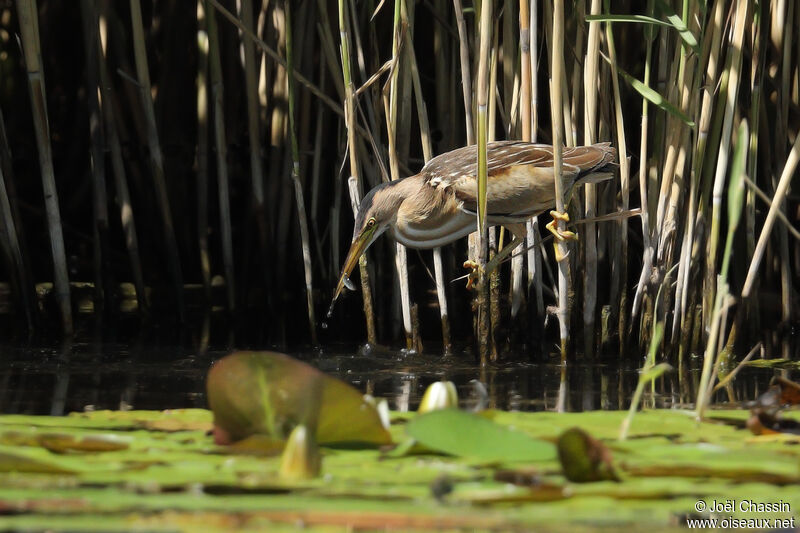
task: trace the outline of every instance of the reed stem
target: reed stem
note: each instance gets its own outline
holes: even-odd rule
[[[565,191],[563,183],[563,160],[564,126],[562,115],[564,67],[564,0],[552,0],[553,21],[551,69],[551,116],[553,132],[553,145],[556,211],[565,213]],[[558,263],[558,311],[560,343],[560,350],[562,365],[566,364],[567,353],[569,341],[569,301],[568,297],[569,287],[569,266],[568,249],[565,241],[559,240],[556,244],[556,253],[561,259]],[[557,223],[558,231],[564,231],[566,227],[564,220],[558,218]]]
[[[46,100],[45,84],[39,40],[38,11],[36,0],[17,0],[17,9],[28,81],[38,153],[52,257],[53,261],[55,295],[61,313],[63,333],[68,338],[74,333],[69,281],[66,262],[66,256],[58,197],[54,174]]]
[[[183,322],[185,318],[183,283],[178,247],[174,229],[164,173],[163,156],[159,140],[152,95],[142,19],[140,0],[130,0],[132,34],[140,102],[145,118],[150,167],[158,209],[161,219],[164,240],[163,244],[167,266],[174,290],[179,320]]]

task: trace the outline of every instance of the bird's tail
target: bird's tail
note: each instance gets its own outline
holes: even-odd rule
[[[589,183],[599,183],[613,178],[618,165],[615,161],[617,156],[616,150],[609,141],[592,145],[592,147],[602,152],[603,158],[593,168],[587,169],[578,176],[575,185],[581,185]]]

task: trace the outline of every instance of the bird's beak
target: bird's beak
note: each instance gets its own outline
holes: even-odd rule
[[[350,274],[367,248],[372,242],[377,226],[365,228],[352,243],[344,263],[341,273],[331,304],[331,311],[335,302],[341,293],[343,288],[349,281]]]

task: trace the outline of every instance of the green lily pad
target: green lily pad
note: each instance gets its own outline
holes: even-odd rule
[[[406,428],[407,433],[419,443],[429,449],[452,455],[492,462],[541,461],[552,460],[555,456],[555,449],[551,443],[535,439],[523,433],[501,426],[482,416],[454,409],[434,411],[420,415],[409,422]]]
[[[278,439],[286,439],[295,426],[302,424],[316,432],[316,441],[323,445],[350,443],[381,445],[391,443],[391,437],[383,425],[376,409],[354,388],[286,355],[274,352],[248,352],[233,353],[218,361],[209,372],[207,381],[208,401],[214,415],[215,441],[220,444],[228,444],[256,434]]]
[[[440,411],[423,415],[391,414],[397,442],[427,425],[438,425],[475,446],[489,446],[494,452],[467,450],[466,444],[425,452],[420,445],[416,453],[387,458],[379,449],[346,447],[322,449],[322,475],[313,479],[280,478],[282,457],[263,455],[262,443],[274,443],[273,453],[283,448],[283,441],[256,435],[258,454],[214,446],[205,431],[142,430],[143,421],[174,418],[176,427],[193,419],[211,421],[212,413],[109,413],[80,417],[0,416],[0,530],[107,531],[153,530],[218,531],[293,531],[300,522],[310,531],[337,531],[349,529],[547,531],[629,530],[686,531],[681,518],[694,512],[696,501],[726,500],[789,503],[791,511],[770,514],[770,518],[788,519],[800,505],[799,446],[794,445],[796,436],[782,434],[753,437],[745,428],[697,420],[691,413],[672,410],[646,410],[636,414],[628,441],[615,441],[624,412],[548,413],[490,412],[485,415]],[[613,451],[615,469],[625,476],[623,482],[570,483],[562,474],[552,444],[564,430],[578,426]],[[96,452],[70,449],[56,453],[42,446],[40,435],[69,435],[65,443],[97,438],[128,443],[128,448]],[[510,452],[506,443],[519,438],[549,450],[550,459],[510,462],[517,452]],[[750,411],[718,411],[729,420],[748,420]],[[760,515],[734,510],[735,518],[752,518]],[[797,417],[797,412],[784,412],[785,418]]]

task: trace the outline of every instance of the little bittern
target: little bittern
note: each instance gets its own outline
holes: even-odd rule
[[[344,285],[349,283],[349,275],[363,253],[388,228],[396,241],[410,248],[425,249],[446,245],[476,230],[477,204],[477,154],[475,146],[468,146],[434,157],[416,175],[379,185],[368,192],[361,202],[355,222],[352,244],[346,257],[333,299],[337,299]],[[505,225],[514,235],[515,239],[487,264],[486,271],[490,271],[517,246],[525,240],[525,221],[555,206],[553,146],[516,141],[500,141],[488,143],[487,221],[490,226]],[[563,149],[563,177],[565,190],[569,191],[574,185],[600,181],[611,178],[616,152],[609,142],[592,145]],[[575,236],[570,232],[558,232],[549,224],[549,228],[559,240]],[[552,216],[564,219],[567,215],[552,211]]]

